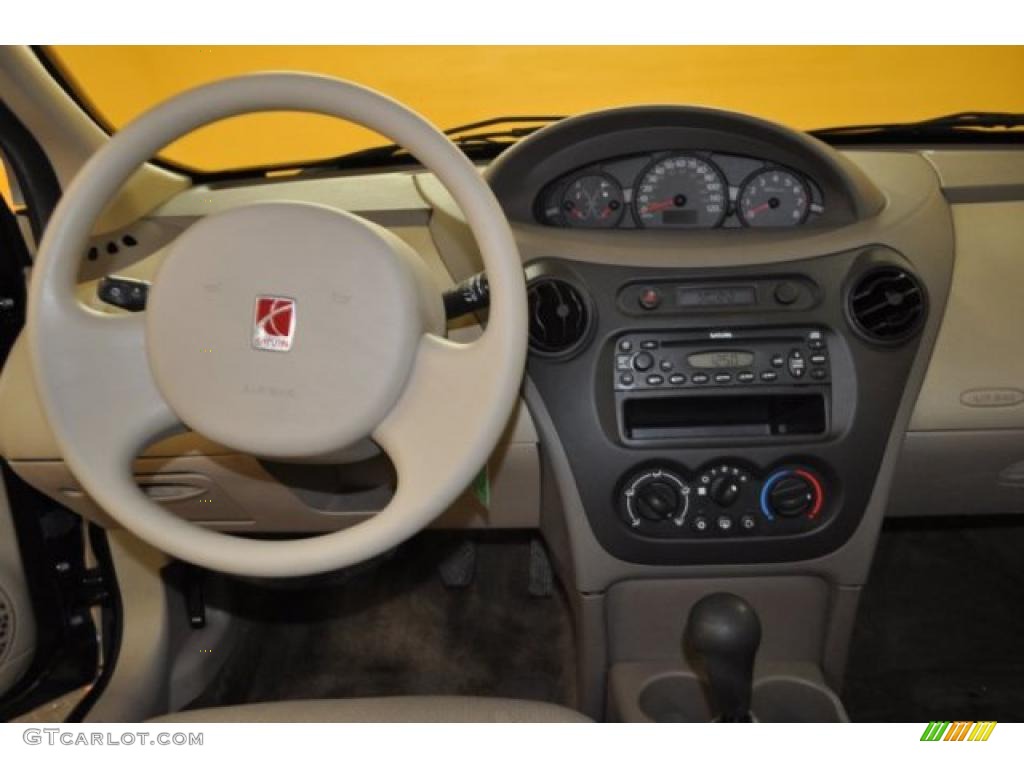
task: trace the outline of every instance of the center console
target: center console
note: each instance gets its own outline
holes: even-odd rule
[[[545,402],[573,470],[590,527],[605,550],[625,561],[652,564],[737,563],[793,561],[827,554],[846,542],[863,515],[912,363],[927,310],[926,292],[898,251],[873,247],[776,265],[720,270],[667,270],[542,259],[529,265],[532,353],[528,370]]]

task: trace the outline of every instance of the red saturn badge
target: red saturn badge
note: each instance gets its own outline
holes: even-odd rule
[[[256,298],[253,335],[253,347],[257,349],[284,352],[290,351],[293,343],[296,319],[295,301],[289,298],[269,296],[261,296]]]

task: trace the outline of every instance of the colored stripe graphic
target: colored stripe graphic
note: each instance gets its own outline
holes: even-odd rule
[[[987,741],[998,721],[933,721],[928,723],[920,739],[922,741]]]

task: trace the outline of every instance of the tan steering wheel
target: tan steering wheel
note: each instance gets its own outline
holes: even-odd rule
[[[120,131],[86,164],[65,193],[45,233],[33,271],[27,329],[36,383],[42,404],[67,464],[92,498],[125,528],[170,555],[209,568],[247,576],[298,576],[336,569],[373,557],[421,530],[459,495],[497,443],[518,396],[526,354],[525,285],[516,245],[499,204],[471,162],[428,121],[383,95],[341,80],[296,73],[271,73],[234,78],[191,90],[154,108]],[[323,206],[286,202],[255,204],[204,217],[174,241],[155,279],[144,315],[104,315],[82,306],[74,297],[80,257],[100,213],[138,166],[173,141],[206,124],[240,114],[275,110],[311,112],[345,118],[386,136],[409,151],[444,184],[463,211],[479,245],[491,288],[491,309],[485,333],[470,345],[445,341],[440,295],[415,252],[389,232],[363,219]],[[148,498],[133,481],[132,461],[146,445],[187,426],[238,451],[284,459],[315,458],[371,437],[392,459],[398,479],[396,493],[383,510],[357,526],[322,536],[286,541],[246,540],[186,523]]]

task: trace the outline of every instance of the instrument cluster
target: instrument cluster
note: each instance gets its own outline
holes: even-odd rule
[[[751,157],[705,151],[666,151],[611,159],[586,166],[549,183],[538,198],[535,212],[540,222],[549,226],[588,229],[703,229],[726,228],[783,228],[803,226],[824,212],[822,195],[817,183],[794,169]]]

